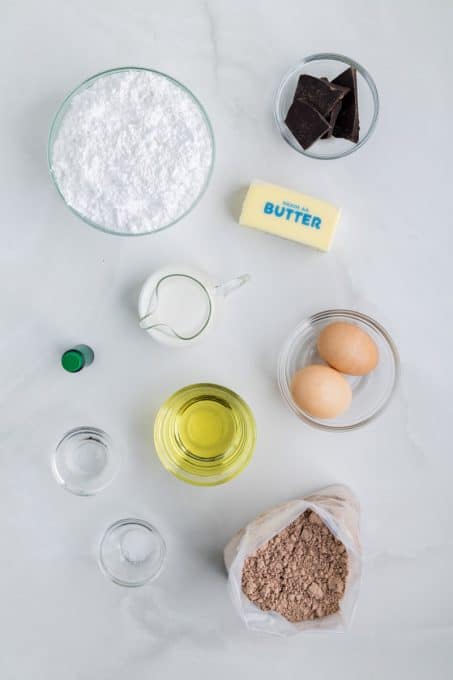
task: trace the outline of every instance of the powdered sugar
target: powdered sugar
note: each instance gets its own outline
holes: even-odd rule
[[[109,231],[138,234],[156,230],[178,219],[188,211],[203,190],[210,171],[213,152],[210,130],[197,102],[182,88],[164,76],[150,71],[125,70],[103,76],[74,96],[64,117],[54,143],[51,160],[53,173],[60,190],[67,203],[80,214]]]

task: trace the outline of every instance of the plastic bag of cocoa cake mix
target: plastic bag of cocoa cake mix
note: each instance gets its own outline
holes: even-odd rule
[[[263,513],[236,534],[225,547],[224,558],[228,576],[230,594],[236,610],[249,629],[286,636],[305,631],[345,631],[351,621],[359,591],[362,561],[359,534],[359,503],[350,489],[342,485],[332,485],[303,498],[290,501]]]

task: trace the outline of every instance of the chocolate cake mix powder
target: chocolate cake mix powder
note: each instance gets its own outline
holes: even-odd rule
[[[316,513],[308,509],[282,531],[267,542],[245,560],[242,573],[242,589],[246,596],[258,607],[264,611],[275,611],[292,623],[324,617],[338,611],[345,589],[348,572],[348,557],[345,547],[333,534]]]

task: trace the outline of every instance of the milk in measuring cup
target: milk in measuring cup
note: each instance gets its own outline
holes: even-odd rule
[[[248,275],[244,275],[228,282],[216,285],[204,272],[183,266],[172,266],[160,270],[149,277],[142,288],[139,299],[139,320],[141,328],[145,329],[154,339],[161,343],[172,346],[181,346],[197,341],[208,329],[217,315],[219,306],[225,296],[242,285],[249,279]]]

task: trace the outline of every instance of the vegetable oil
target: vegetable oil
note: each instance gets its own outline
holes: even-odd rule
[[[173,394],[162,406],[157,415],[154,428],[154,437],[157,453],[164,467],[184,481],[194,484],[210,486],[226,482],[241,472],[249,462],[255,446],[256,430],[253,414],[247,404],[234,392],[222,386],[205,383],[186,386]]]

